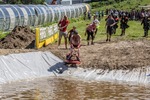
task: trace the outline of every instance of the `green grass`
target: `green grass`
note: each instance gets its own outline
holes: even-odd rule
[[[126,29],[126,32],[125,36],[120,36],[121,33],[120,24],[119,22],[118,25],[119,27],[117,29],[116,34],[113,34],[112,36],[112,40],[132,40],[143,39],[143,37],[142,37],[144,33],[143,26],[142,26],[140,21],[129,21],[128,24],[130,27]],[[68,31],[69,30],[74,26],[76,26],[79,33],[82,39],[82,43],[83,41],[85,44],[86,40],[86,36],[84,36],[85,30],[87,25],[85,25],[91,23],[91,21],[87,20],[84,21],[83,19],[82,21],[70,23],[68,27]],[[106,35],[105,22],[106,24],[105,19],[104,17],[100,22],[100,28],[99,28],[96,36],[94,41],[105,41],[106,37]],[[149,37],[146,39],[150,39]]]
[[[92,6],[92,12],[99,11],[100,10],[104,10],[105,11],[107,9],[115,9],[122,10],[131,11],[133,9],[142,9],[138,6],[141,6],[150,5],[150,0],[125,0],[123,1],[118,3],[114,2],[113,4],[107,4],[107,2],[93,2],[89,4]]]
[[[1,39],[7,36],[10,32],[6,32],[8,31],[4,32],[0,31],[0,39]]]
[[[102,2],[94,2],[90,3],[90,4],[92,8],[92,13],[96,13],[94,12],[99,11],[108,9],[112,8],[110,9],[116,9],[120,10],[131,11],[133,9],[142,9],[138,6],[141,6],[150,5],[150,0],[125,0],[123,1],[118,3],[114,2],[111,4],[110,4],[107,2],[106,1]],[[126,35],[122,37],[119,35],[121,34],[120,23],[118,23],[118,27],[119,26],[117,29],[116,34],[113,34],[112,37],[113,39],[126,40],[133,40],[140,39],[144,38],[142,37],[144,33],[143,26],[142,26],[140,21],[129,21],[128,24],[130,26],[127,30],[126,28]],[[105,25],[106,21],[105,23],[105,19],[104,17],[101,21],[100,27],[96,36],[95,41],[102,40],[106,39],[106,32]],[[148,37],[147,39],[149,39]]]

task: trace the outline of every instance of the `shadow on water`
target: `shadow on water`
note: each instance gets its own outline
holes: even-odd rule
[[[61,74],[66,70],[68,70],[68,67],[63,63],[65,62],[59,62],[49,68],[48,71],[51,72],[55,72],[59,74]]]

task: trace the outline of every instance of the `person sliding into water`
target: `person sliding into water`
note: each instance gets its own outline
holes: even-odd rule
[[[67,54],[66,60],[67,58],[68,62],[72,63],[76,63],[80,62],[79,56],[80,54],[79,55],[79,50],[80,46],[81,38],[77,31],[75,29],[72,35],[71,34],[70,43],[70,52],[71,53]]]

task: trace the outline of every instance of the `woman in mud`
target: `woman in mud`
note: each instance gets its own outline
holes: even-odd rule
[[[77,31],[75,30],[73,34],[71,35],[70,42],[71,48],[74,48],[72,49],[77,48],[77,50],[80,46],[81,38]]]
[[[67,59],[70,60],[71,60],[71,59],[74,54],[73,55],[75,48],[77,52],[76,57],[77,59],[75,60],[80,61],[79,56],[79,50],[80,46],[81,38],[77,31],[75,29],[74,32],[71,36],[70,39],[70,45],[71,49],[70,47],[70,52],[67,56]]]
[[[90,37],[92,39],[91,42],[92,46],[94,44],[93,40],[94,40],[96,28],[96,23],[94,21],[92,24],[88,25],[86,29],[85,35],[85,37],[87,33],[87,45],[89,45]]]

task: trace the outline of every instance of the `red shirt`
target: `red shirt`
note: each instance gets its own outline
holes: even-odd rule
[[[87,28],[87,30],[90,32],[94,32],[92,31],[96,29],[96,25],[90,24]]]
[[[65,32],[67,30],[67,27],[68,25],[67,24],[69,24],[69,21],[68,20],[61,20],[58,25],[60,26],[60,28],[62,27],[64,27],[64,28],[60,29],[60,31],[62,31]],[[66,27],[64,27],[65,25]],[[67,25],[67,26],[66,26]]]

